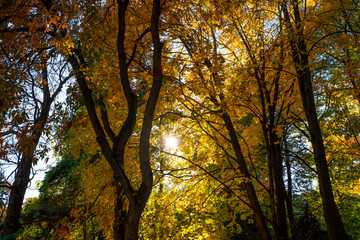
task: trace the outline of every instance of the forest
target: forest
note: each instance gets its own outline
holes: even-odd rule
[[[360,240],[360,0],[117,0],[0,0],[0,240],[12,239],[155,240]],[[36,183],[38,197],[25,197],[40,166],[47,166],[44,178]]]

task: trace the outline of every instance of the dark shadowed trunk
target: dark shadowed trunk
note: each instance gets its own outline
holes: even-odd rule
[[[29,183],[29,178],[32,166],[32,156],[25,156],[24,153],[19,163],[18,168],[13,185],[12,185],[9,199],[9,203],[6,214],[2,236],[6,236],[17,232],[21,228],[20,219],[20,215],[25,194],[27,187]]]
[[[271,102],[271,94],[264,86],[265,81],[260,78],[258,79],[259,89],[262,107],[262,117],[261,121],[267,153],[269,176],[271,185],[269,191],[270,191],[271,205],[270,203],[272,218],[272,223],[276,239],[280,240],[284,240],[288,239],[285,199],[286,199],[286,194],[283,173],[283,161],[281,143],[281,139],[277,134],[275,123],[276,114],[275,110],[277,107],[277,98],[278,92],[274,92],[274,100]],[[275,84],[275,89],[278,89],[279,76]]]
[[[285,200],[286,196],[283,174],[283,161],[281,143],[281,138],[277,134],[276,127],[276,113],[278,94],[281,66],[279,68],[277,76],[274,80],[275,91],[273,94],[273,98],[271,98],[271,92],[266,88],[265,81],[265,73],[261,73],[259,68],[256,70],[257,74],[255,76],[257,80],[258,84],[262,109],[262,117],[261,122],[267,153],[270,183],[271,181],[270,191],[271,203],[272,223],[276,239],[281,240],[287,240],[288,238]]]
[[[290,225],[292,236],[294,236],[294,222],[295,224],[293,208],[292,187],[292,182],[291,165],[290,158],[288,154],[288,147],[286,139],[286,136],[284,140],[285,156],[285,161],[287,177],[287,192],[286,197],[287,213]]]
[[[280,240],[284,240],[288,239],[287,224],[287,218],[285,202],[286,196],[285,187],[283,177],[283,159],[281,153],[282,153],[280,145],[280,140],[276,134],[274,130],[272,130],[271,138],[269,148],[270,161],[272,162],[273,170],[273,175],[275,186],[276,206],[277,228],[275,232],[276,239]]]
[[[72,66],[84,100],[90,120],[97,137],[96,139],[105,158],[113,170],[117,187],[115,203],[115,221],[113,225],[113,236],[115,240],[137,240],[141,215],[146,205],[148,199],[151,193],[153,182],[153,176],[150,164],[150,137],[154,115],[162,83],[161,55],[162,51],[162,43],[160,42],[159,27],[161,8],[160,0],[153,0],[151,23],[151,31],[153,46],[153,60],[152,58],[153,81],[150,93],[147,102],[142,123],[140,138],[139,155],[140,168],[142,179],[139,189],[134,189],[124,169],[124,165],[125,149],[129,139],[133,132],[136,122],[138,103],[138,98],[135,92],[132,88],[128,73],[128,69],[132,60],[127,58],[125,47],[126,26],[125,17],[129,1],[124,1],[118,0],[118,28],[117,47],[119,62],[121,84],[128,106],[128,112],[126,120],[117,135],[113,132],[108,120],[107,112],[105,108],[100,110],[102,125],[96,111],[94,99],[86,81],[86,77],[81,70],[82,66],[86,66],[87,64],[81,53],[81,49],[74,49],[74,55],[69,55],[68,58]],[[128,206],[123,208],[124,201],[127,201]],[[112,148],[108,139],[112,141]]]
[[[314,156],[318,177],[320,192],[329,240],[345,240],[350,239],[346,232],[337,207],[335,202],[331,184],[322,135],[317,115],[312,85],[311,74],[308,58],[307,46],[304,38],[302,24],[300,15],[299,4],[298,0],[292,0],[291,2],[293,9],[293,17],[295,26],[292,25],[290,15],[287,8],[287,3],[284,1],[281,2],[281,8],[283,12],[286,26],[289,32],[288,37],[292,51],[292,55],[295,66],[300,91],[304,110],[307,119]]]
[[[257,227],[263,240],[269,240],[271,239],[268,227],[267,228],[266,220],[264,216],[253,185],[250,174],[247,167],[237,136],[230,117],[225,111],[222,115],[222,117],[228,130],[231,139],[231,143],[233,147],[236,157],[237,162],[242,175],[246,179],[243,183],[244,188],[246,192],[248,198],[250,202],[250,206],[252,207],[254,213],[255,221]]]
[[[235,153],[235,159],[238,165],[240,171],[242,175],[246,180],[242,184],[245,190],[250,203],[249,206],[253,209],[255,219],[255,223],[259,231],[260,235],[263,240],[271,240],[270,232],[267,225],[265,216],[263,213],[258,199],[256,193],[249,171],[244,157],[241,149],[237,134],[230,116],[226,111],[222,110],[221,115],[229,134],[232,147]],[[220,92],[222,87],[215,84],[220,82],[219,80],[220,76],[215,72],[213,72],[212,64],[210,60],[206,59],[205,64],[210,71],[215,85],[219,88]],[[211,100],[214,104],[220,108],[220,104],[217,99],[217,97],[209,93]],[[225,98],[221,92],[219,97],[222,101]]]

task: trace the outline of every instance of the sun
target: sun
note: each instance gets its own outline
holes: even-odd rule
[[[165,145],[167,149],[171,149],[172,150],[176,149],[178,145],[178,141],[176,137],[172,136],[167,136],[165,139]]]

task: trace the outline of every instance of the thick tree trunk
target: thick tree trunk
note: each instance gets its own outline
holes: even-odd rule
[[[141,200],[135,197],[130,204],[128,208],[126,206],[126,197],[124,194],[122,187],[119,183],[119,180],[115,180],[115,184],[117,185],[116,189],[115,208],[114,207],[115,220],[113,226],[113,236],[115,240],[138,240],[138,234],[141,215],[145,207],[148,197]]]
[[[141,215],[145,207],[143,203],[139,202],[135,204],[130,204],[126,222],[125,225],[125,239],[128,240],[138,240],[139,230],[140,221]]]
[[[273,185],[270,189],[270,194],[273,202],[271,205],[272,223],[276,239],[279,240],[285,240],[289,239],[287,228],[287,218],[285,202],[286,202],[286,194],[284,181],[283,176],[283,163],[282,152],[280,144],[281,139],[277,136],[274,125],[274,115],[272,110],[269,110],[270,114],[269,125],[268,127],[265,121],[263,124],[263,129],[266,143],[267,155],[269,163],[269,177]]]
[[[32,158],[28,158],[23,155],[18,167],[18,171],[15,177],[15,180],[12,186],[10,195],[9,200],[9,204],[7,210],[2,236],[6,236],[15,233],[20,229],[21,225],[19,221],[23,202],[26,190],[29,183],[29,178],[32,166]]]
[[[137,240],[138,238],[138,234],[141,214],[143,210],[143,209],[139,208],[139,206],[130,206],[129,210],[127,212],[122,209],[117,208],[122,206],[122,204],[121,205],[117,205],[115,208],[115,218],[113,230],[114,232],[113,234],[114,240]],[[122,203],[123,203],[122,199],[121,202]]]
[[[246,179],[243,184],[245,190],[251,206],[253,210],[256,224],[261,236],[262,240],[269,240],[271,239],[268,227],[266,223],[266,220],[264,216],[253,185],[250,174],[247,167],[244,157],[242,153],[238,139],[230,117],[227,113],[223,113],[222,116],[230,135],[231,141],[236,157],[237,162],[239,166],[241,173]]]
[[[350,239],[346,232],[337,207],[335,202],[331,184],[322,135],[317,115],[312,85],[311,74],[308,58],[307,47],[304,39],[300,15],[299,4],[297,0],[293,0],[292,3],[294,14],[295,28],[291,24],[290,15],[285,1],[281,1],[281,6],[284,16],[286,26],[289,31],[289,35],[288,36],[292,52],[292,56],[294,61],[302,101],[308,124],[310,135],[318,177],[320,193],[322,200],[325,219],[329,240],[345,240]]]
[[[285,201],[286,195],[284,182],[283,177],[283,169],[281,151],[279,140],[277,136],[273,136],[270,145],[270,156],[273,163],[273,168],[275,188],[277,216],[277,224],[278,230],[276,235],[276,239],[281,240],[288,240],[287,223],[287,216],[286,212]],[[271,135],[277,135],[274,131]]]
[[[114,184],[116,184],[116,190],[114,204],[114,211],[115,219],[113,225],[113,234],[114,240],[125,240],[125,228],[126,214],[126,210],[124,207],[125,202],[125,197],[121,186],[117,177],[114,177]]]
[[[146,203],[139,201],[135,204],[131,204],[127,210],[123,208],[124,200],[124,196],[122,192],[116,197],[115,208],[115,219],[113,229],[113,236],[115,240],[137,240],[139,235],[139,227],[141,215],[144,209]]]
[[[303,65],[305,71],[298,69],[300,90],[304,108],[305,111],[311,137],[311,141],[314,152],[314,156],[318,177],[320,193],[322,200],[324,213],[328,234],[329,240],[345,240],[350,239],[346,232],[337,207],[335,202],[332,188],[329,173],[326,157],[324,144],[323,143],[322,135],[317,116],[312,87],[310,71],[306,60],[306,66]]]

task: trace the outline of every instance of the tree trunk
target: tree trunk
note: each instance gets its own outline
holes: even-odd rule
[[[300,74],[299,79],[300,90],[304,108],[308,122],[312,145],[314,152],[314,156],[319,182],[320,194],[322,199],[325,218],[328,234],[330,240],[343,240],[350,239],[346,232],[337,207],[334,199],[325,152],[322,135],[317,116],[314,100],[311,81],[310,71],[307,65],[303,74],[300,69],[298,74]]]
[[[317,116],[312,87],[310,71],[306,61],[305,73],[299,69],[298,74],[301,74],[298,78],[302,98],[311,137],[311,141],[314,152],[314,157],[318,176],[320,193],[322,199],[323,207],[329,240],[345,240],[350,239],[346,232],[334,199],[325,152],[322,135]]]
[[[125,224],[125,240],[138,240],[139,231],[139,227],[141,215],[143,211],[145,206],[142,203],[138,202],[138,204],[130,204],[129,209],[127,216],[127,218]]]
[[[273,185],[270,189],[270,196],[273,202],[270,206],[271,208],[272,219],[272,223],[276,239],[281,240],[286,240],[289,238],[287,230],[287,219],[286,208],[285,204],[286,200],[286,194],[284,181],[283,176],[283,163],[282,152],[280,144],[281,139],[277,136],[274,125],[274,110],[269,110],[270,114],[269,119],[269,126],[267,126],[266,122],[263,122],[263,128],[266,145],[268,161],[269,161],[269,177]]]
[[[126,174],[124,167],[125,148],[133,132],[136,123],[138,98],[134,90],[133,91],[128,73],[128,64],[124,41],[126,28],[125,17],[129,1],[124,1],[118,0],[118,27],[117,46],[119,65],[119,73],[123,91],[128,105],[128,112],[127,117],[118,135],[113,132],[107,118],[107,112],[104,110],[100,112],[102,116],[102,125],[98,117],[94,99],[83,72],[81,71],[81,67],[87,65],[80,49],[74,50],[77,56],[70,55],[68,58],[75,72],[76,78],[85,101],[86,108],[92,125],[96,135],[96,139],[106,160],[112,168],[117,186],[115,204],[115,219],[113,227],[113,236],[115,240],[137,240],[139,228],[140,218],[151,192],[153,183],[153,176],[150,161],[150,137],[154,115],[162,83],[161,55],[163,45],[160,41],[159,31],[159,27],[161,8],[160,0],[153,0],[151,24],[151,32],[153,44],[153,81],[152,85],[144,113],[140,136],[139,157],[140,169],[142,178],[141,185],[137,191],[133,188],[130,180]],[[123,206],[126,197],[128,207]],[[112,149],[108,140],[109,139],[113,142]]]
[[[246,179],[243,184],[245,190],[251,206],[253,210],[256,224],[261,236],[262,240],[269,240],[271,239],[268,227],[267,228],[266,220],[264,216],[253,185],[246,163],[239,144],[237,136],[230,117],[227,113],[223,113],[222,116],[230,135],[231,141],[236,157],[237,162],[240,170],[243,175]]]
[[[29,183],[29,178],[32,166],[32,158],[28,158],[23,155],[18,167],[18,171],[15,177],[15,180],[11,188],[9,200],[9,204],[7,210],[2,236],[6,236],[15,233],[20,229],[21,225],[19,221],[23,202],[26,190]]]
[[[281,240],[287,240],[288,238],[286,212],[285,201],[286,195],[284,182],[283,175],[283,164],[282,151],[280,143],[281,140],[279,136],[277,135],[275,125],[275,118],[276,100],[271,104],[270,96],[270,92],[265,89],[261,89],[261,84],[259,84],[260,93],[262,97],[261,100],[263,112],[262,127],[263,130],[269,164],[269,177],[272,181],[272,186],[270,190],[271,197],[273,202],[271,203],[272,211],[271,209],[273,223],[272,222],[275,235],[276,239]],[[277,95],[277,91],[274,92],[275,96]],[[278,82],[277,80],[276,86],[278,86]]]
[[[139,233],[139,227],[141,215],[144,209],[146,202],[139,201],[135,204],[130,204],[128,210],[124,209],[123,206],[125,197],[122,191],[122,189],[120,193],[117,191],[115,203],[115,219],[114,223],[113,228],[114,233],[113,234],[114,240],[137,240]],[[121,189],[120,186],[117,188]]]
[[[114,240],[125,240],[125,229],[126,213],[126,209],[124,209],[124,204],[125,197],[120,184],[118,179],[117,181],[117,177],[114,177],[114,184],[116,184],[116,190],[114,204],[114,211],[115,219],[113,225],[113,234]]]
[[[290,224],[290,225],[292,236],[294,235],[294,222],[295,224],[293,208],[292,191],[292,179],[291,168],[291,164],[288,154],[287,156],[288,151],[288,147],[287,142],[285,137],[284,143],[285,149],[285,160],[287,176],[287,193],[286,197],[287,213]]]
[[[264,50],[259,50],[258,58],[255,56],[247,37],[245,33],[239,27],[238,33],[253,64],[254,76],[257,82],[259,91],[259,96],[261,104],[261,119],[262,129],[266,146],[268,162],[269,180],[270,211],[272,216],[272,225],[277,240],[288,240],[285,200],[285,187],[283,177],[282,155],[280,143],[281,139],[277,136],[275,123],[276,119],[276,113],[279,90],[279,83],[283,66],[284,54],[284,45],[282,40],[280,45],[279,60],[278,66],[273,83],[274,88],[269,90],[266,81],[267,76],[266,59],[266,54]]]
[[[86,219],[84,219],[83,226],[83,240],[87,240],[87,228]]]
[[[273,164],[273,168],[275,188],[276,201],[277,217],[277,223],[278,231],[276,239],[281,240],[287,240],[288,238],[286,212],[285,201],[286,195],[283,177],[283,169],[281,151],[279,140],[274,131],[272,131],[272,135],[270,142],[270,157]]]
[[[300,15],[299,4],[297,0],[293,0],[292,3],[294,13],[295,27],[291,25],[290,15],[285,1],[281,1],[281,7],[283,11],[286,26],[289,31],[289,35],[288,36],[292,52],[292,55],[296,70],[298,83],[304,109],[307,119],[314,156],[319,182],[320,193],[322,200],[325,219],[329,240],[345,240],[350,239],[346,232],[337,207],[335,202],[331,184],[322,135],[317,115],[312,85],[311,74],[308,59],[307,47],[304,39]]]
[[[281,240],[287,240],[288,238],[286,212],[285,201],[286,195],[283,174],[283,162],[281,144],[280,146],[281,139],[277,134],[275,123],[276,121],[276,111],[277,105],[280,75],[280,71],[282,68],[283,51],[279,54],[281,55],[280,60],[279,69],[274,80],[274,92],[272,97],[271,92],[266,88],[265,77],[266,75],[263,67],[261,68],[257,67],[255,70],[255,77],[257,81],[260,95],[262,114],[261,124],[267,152],[270,186],[270,203],[272,218],[272,223],[276,239]],[[262,64],[265,68],[265,62],[263,59]],[[254,59],[253,63],[257,63]]]

